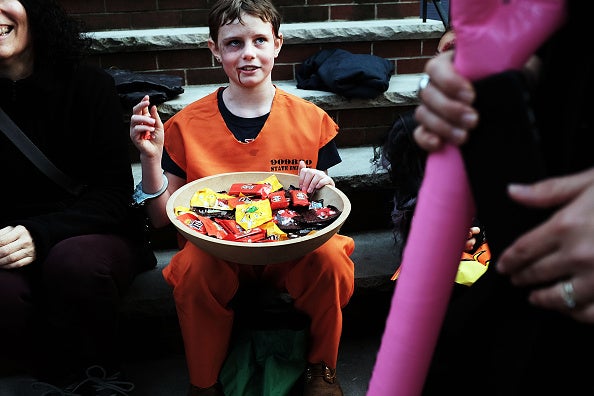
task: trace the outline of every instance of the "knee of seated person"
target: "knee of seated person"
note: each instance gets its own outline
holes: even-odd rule
[[[99,282],[106,281],[111,282],[111,278],[109,264],[108,249],[103,245],[97,242],[91,235],[86,236],[75,237],[64,240],[57,244],[52,248],[43,264],[43,272],[48,285],[52,285],[56,288],[64,287],[71,288],[74,284],[77,288],[86,287],[92,288]]]
[[[348,270],[344,263],[338,262],[331,260],[327,260],[320,259],[312,268],[310,276],[313,282],[314,278],[317,285],[324,285],[324,287],[333,287],[344,284],[345,285],[354,282],[354,273]]]
[[[18,293],[14,293],[11,291],[0,292],[0,317],[5,318],[0,321],[0,338],[9,337],[14,340],[16,335],[18,339],[26,338],[27,331],[31,329],[36,310],[30,299]]]

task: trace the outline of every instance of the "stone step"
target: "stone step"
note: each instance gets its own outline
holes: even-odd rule
[[[281,27],[285,45],[351,42],[384,41],[440,38],[445,29],[441,21],[433,20],[424,20],[416,17],[412,18],[375,20],[310,22],[300,23],[284,23]],[[181,27],[177,28],[133,29],[90,32],[88,34],[93,40],[92,51],[96,53],[113,53],[168,50],[175,49],[188,49],[207,48],[208,27]]]
[[[346,98],[341,95],[326,91],[298,89],[296,81],[275,81],[274,84],[279,88],[313,103],[325,110],[359,109],[383,107],[404,106],[413,106],[418,104],[417,92],[418,82],[422,75],[421,73],[394,75],[390,78],[389,88],[374,99]],[[224,84],[186,85],[182,94],[158,106],[159,112],[164,119],[168,119],[189,104],[211,93]]]
[[[380,167],[376,162],[377,149],[372,146],[361,146],[359,147],[347,147],[338,149],[342,162],[329,169],[329,175],[334,179],[336,183],[341,185],[347,190],[363,187],[371,188],[384,186],[386,182],[389,182],[389,177],[386,170]],[[135,162],[131,164],[135,185],[141,180],[141,166],[139,162]]]
[[[395,63],[395,74],[421,73],[426,60],[433,56],[444,29],[441,22],[432,20],[423,22],[421,18],[413,18],[351,21],[337,21],[282,24],[281,30],[284,36],[283,49],[275,62],[272,79],[279,81],[295,79],[301,63],[321,49],[339,48],[358,54],[369,54],[381,57]],[[207,47],[208,28],[199,26],[182,28],[132,29],[89,32],[92,42],[91,61],[105,68],[127,69],[142,73],[160,73],[177,75],[183,79],[183,84],[189,87],[202,84],[224,84],[227,79]]]

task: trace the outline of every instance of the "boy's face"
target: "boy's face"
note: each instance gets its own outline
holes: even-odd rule
[[[229,79],[231,84],[237,84],[243,87],[255,87],[262,83],[271,81],[271,72],[274,65],[274,59],[278,56],[282,43],[282,35],[279,39],[274,36],[271,24],[251,15],[244,14],[242,17],[243,25],[238,20],[220,27],[217,44],[209,40],[209,46],[215,57],[220,58],[223,68]]]

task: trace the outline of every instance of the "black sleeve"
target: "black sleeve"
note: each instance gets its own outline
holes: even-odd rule
[[[327,170],[333,166],[339,164],[342,160],[338,152],[338,150],[334,140],[332,140],[321,148],[319,150],[318,155],[317,170]]]
[[[35,215],[13,219],[14,223],[24,225],[31,233],[35,241],[39,260],[57,243],[72,236],[95,233],[106,233],[123,234],[133,237],[141,237],[141,224],[132,224],[132,213],[129,205],[133,188],[133,181],[129,155],[129,138],[119,98],[112,78],[99,68],[81,68],[69,78],[59,82],[56,96],[45,98],[47,105],[47,118],[55,116],[54,122],[47,122],[44,133],[52,138],[45,147],[58,168],[88,186],[78,198],[47,191],[47,195],[42,195],[37,208],[21,214],[26,215],[36,211]]]
[[[161,164],[163,170],[175,175],[181,178],[186,179],[187,176],[184,170],[179,167],[171,158],[165,148],[163,152]]]

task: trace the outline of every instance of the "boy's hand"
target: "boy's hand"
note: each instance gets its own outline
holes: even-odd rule
[[[130,138],[141,154],[151,157],[161,156],[162,151],[162,147],[164,140],[164,131],[163,124],[157,111],[156,106],[150,106],[150,99],[147,94],[137,105],[134,106],[130,122]]]
[[[304,161],[300,161],[299,166],[299,188],[303,191],[305,191],[309,194],[327,185],[335,186],[335,184],[332,178],[324,171],[319,170],[311,168],[307,168]]]

